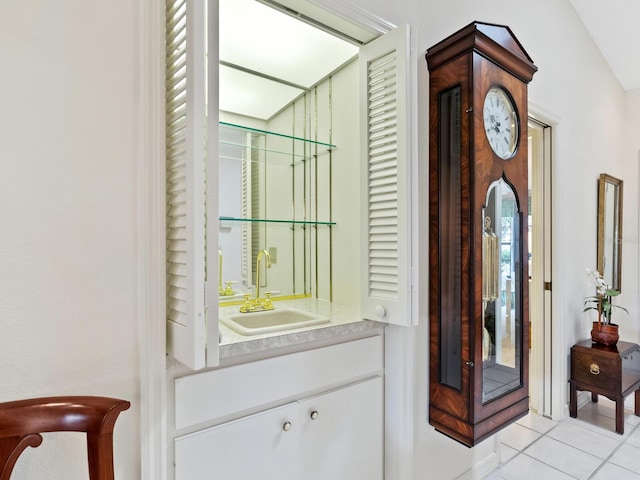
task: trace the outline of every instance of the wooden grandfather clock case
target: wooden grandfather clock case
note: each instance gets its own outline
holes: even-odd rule
[[[430,351],[430,388],[429,421],[437,430],[470,447],[527,414],[529,405],[528,380],[529,335],[528,302],[528,201],[527,86],[538,69],[507,26],[474,22],[429,49],[426,54],[430,81],[429,173]]]

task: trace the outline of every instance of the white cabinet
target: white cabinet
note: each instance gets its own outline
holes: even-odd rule
[[[381,480],[383,476],[383,368],[383,336],[377,335],[189,375],[175,380],[174,443],[175,480],[271,480]]]
[[[383,382],[381,376],[363,382],[301,401],[300,408],[302,417],[301,448],[301,474],[299,478],[307,480],[377,480],[383,479]]]
[[[194,480],[217,479],[240,480],[263,479],[300,480],[299,472],[299,439],[296,433],[297,427],[298,405],[294,403],[246,417],[186,436],[176,440],[176,480]]]
[[[178,438],[175,443],[176,480],[202,480],[216,478],[234,480],[372,480],[383,479],[383,381],[381,376],[306,399],[262,412]]]

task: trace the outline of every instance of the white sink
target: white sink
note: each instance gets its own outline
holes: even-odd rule
[[[222,316],[220,320],[223,324],[240,334],[245,335],[255,335],[280,331],[289,330],[321,324],[329,322],[329,318],[292,308],[286,309],[276,309],[267,311],[246,313],[239,313]]]

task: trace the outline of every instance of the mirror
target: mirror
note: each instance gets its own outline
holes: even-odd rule
[[[604,173],[599,176],[598,191],[597,246],[597,269],[601,274],[610,288],[621,291],[621,268],[622,264],[621,255],[622,225],[622,205],[623,181]]]
[[[308,296],[316,292],[320,274],[315,266],[318,256],[324,256],[323,246],[330,246],[331,240],[328,227],[335,224],[327,220],[330,216],[328,211],[330,180],[328,172],[333,145],[242,126],[221,122],[219,142],[219,165],[221,181],[219,191],[220,218],[219,237],[220,301],[231,300],[256,291],[256,287],[274,297]],[[270,268],[259,268],[256,260],[260,251],[266,251]]]
[[[270,5],[250,0],[220,0],[219,57],[220,61],[219,200],[219,305],[224,306],[241,303],[245,294],[268,293],[276,300],[306,297],[334,300],[334,278],[338,278],[335,290],[346,299],[356,298],[350,285],[357,285],[357,254],[343,262],[341,249],[350,245],[349,226],[358,224],[359,203],[341,201],[354,190],[352,170],[357,167],[358,152],[349,144],[357,133],[358,93],[358,42],[347,41]],[[350,179],[347,193],[341,193],[342,178]],[[263,252],[260,269],[257,264],[258,252]],[[333,142],[333,134],[341,140]]]
[[[488,191],[483,211],[482,274],[483,305],[482,314],[483,404],[522,386],[521,352],[522,318],[521,314],[522,276],[522,261],[521,215],[513,189],[508,183],[501,179],[492,183]]]

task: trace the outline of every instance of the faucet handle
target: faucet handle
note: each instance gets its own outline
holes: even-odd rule
[[[228,296],[234,295],[235,292],[233,291],[232,284],[236,283],[238,282],[232,281],[227,281],[226,284],[223,295]]]
[[[265,292],[265,298],[263,302],[263,308],[266,310],[270,310],[274,309],[274,307],[271,300],[271,292]]]
[[[239,310],[242,313],[246,313],[254,310],[255,309],[251,301],[251,295],[249,294],[245,294],[244,296],[245,300],[243,304],[241,306]]]

